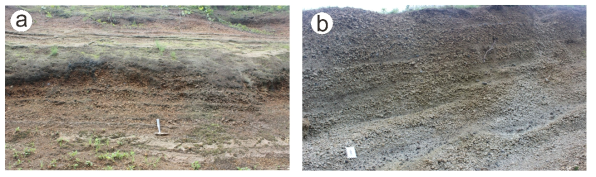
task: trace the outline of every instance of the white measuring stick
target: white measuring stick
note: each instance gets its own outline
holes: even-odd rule
[[[355,150],[355,147],[346,147],[347,158],[357,158]]]
[[[157,120],[157,123],[158,133],[161,134],[160,127],[159,119],[155,119]]]

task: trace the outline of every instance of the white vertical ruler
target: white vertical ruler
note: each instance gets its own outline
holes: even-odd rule
[[[160,124],[159,119],[156,119],[157,121],[158,134],[161,134],[160,128]]]

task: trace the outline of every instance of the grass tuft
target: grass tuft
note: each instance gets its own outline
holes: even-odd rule
[[[57,56],[58,54],[58,50],[57,45],[56,47],[55,45],[51,47],[51,51],[50,56]]]
[[[201,167],[200,163],[197,161],[193,161],[195,162],[191,163],[191,168],[192,166],[194,170],[199,170]]]
[[[176,54],[173,50],[170,54],[172,58],[172,59],[176,60],[177,59]]]
[[[78,153],[78,151],[72,151],[74,152],[70,152],[69,154],[71,157],[75,157]]]
[[[241,167],[243,168],[237,167],[237,169],[242,171],[246,170],[250,170],[250,168],[248,167]]]
[[[161,44],[160,44],[158,40],[155,41],[156,45],[157,49],[158,47],[159,53],[161,56],[165,50],[165,46]]]

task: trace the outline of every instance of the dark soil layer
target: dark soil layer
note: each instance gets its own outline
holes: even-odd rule
[[[121,11],[101,6],[51,7],[54,17],[50,18],[35,11],[41,6],[24,6],[37,21],[28,32],[17,33],[8,25],[10,15],[22,7],[6,6],[5,99],[5,168],[9,170],[24,169],[96,170],[107,169],[123,170],[130,169],[191,170],[193,162],[201,165],[200,170],[234,170],[247,167],[254,170],[286,170],[289,166],[289,44],[287,23],[269,23],[267,28],[276,29],[276,33],[267,35],[249,33],[207,20],[198,13],[180,17],[178,7],[128,7]],[[160,119],[161,131],[170,134],[166,136],[154,136],[157,131],[156,119]],[[113,25],[83,18],[107,19],[112,16]],[[276,12],[275,18],[288,18],[287,12]],[[72,14],[64,17],[58,14]]]
[[[303,143],[303,169],[308,170],[586,170],[586,6],[482,6],[475,9],[427,9],[388,15],[352,8],[325,8],[303,12],[303,116],[310,122]],[[324,35],[315,34],[310,27],[311,16],[319,12],[326,12],[335,20],[332,31]],[[347,159],[345,147],[355,146],[358,158]]]

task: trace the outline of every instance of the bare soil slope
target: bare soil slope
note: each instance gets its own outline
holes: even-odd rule
[[[192,162],[198,162],[202,169],[234,169],[247,167],[253,169],[287,169],[289,165],[289,133],[288,129],[289,111],[289,66],[288,11],[280,11],[256,14],[257,24],[245,23],[249,28],[267,31],[267,35],[242,31],[221,23],[210,21],[198,11],[182,16],[177,6],[163,7],[148,6],[114,9],[101,6],[51,6],[13,7],[7,6],[5,14],[6,57],[5,113],[6,169],[117,169],[161,169],[190,170]],[[22,8],[31,13],[35,22],[29,31],[22,33],[14,32],[9,23],[10,15]],[[160,119],[162,130],[169,136],[156,136],[156,119]],[[268,23],[257,20],[265,17],[272,19]],[[231,12],[216,9],[214,14]],[[48,17],[46,11],[52,13],[53,17]]]
[[[352,8],[327,8],[303,11],[303,116],[311,123],[303,143],[303,169],[308,170],[586,170],[586,7],[536,6],[482,6],[475,9],[427,9],[388,15]],[[333,30],[324,36],[314,33],[310,26],[310,17],[319,12],[326,12],[334,19]],[[345,147],[355,146],[358,158],[346,159]]]

